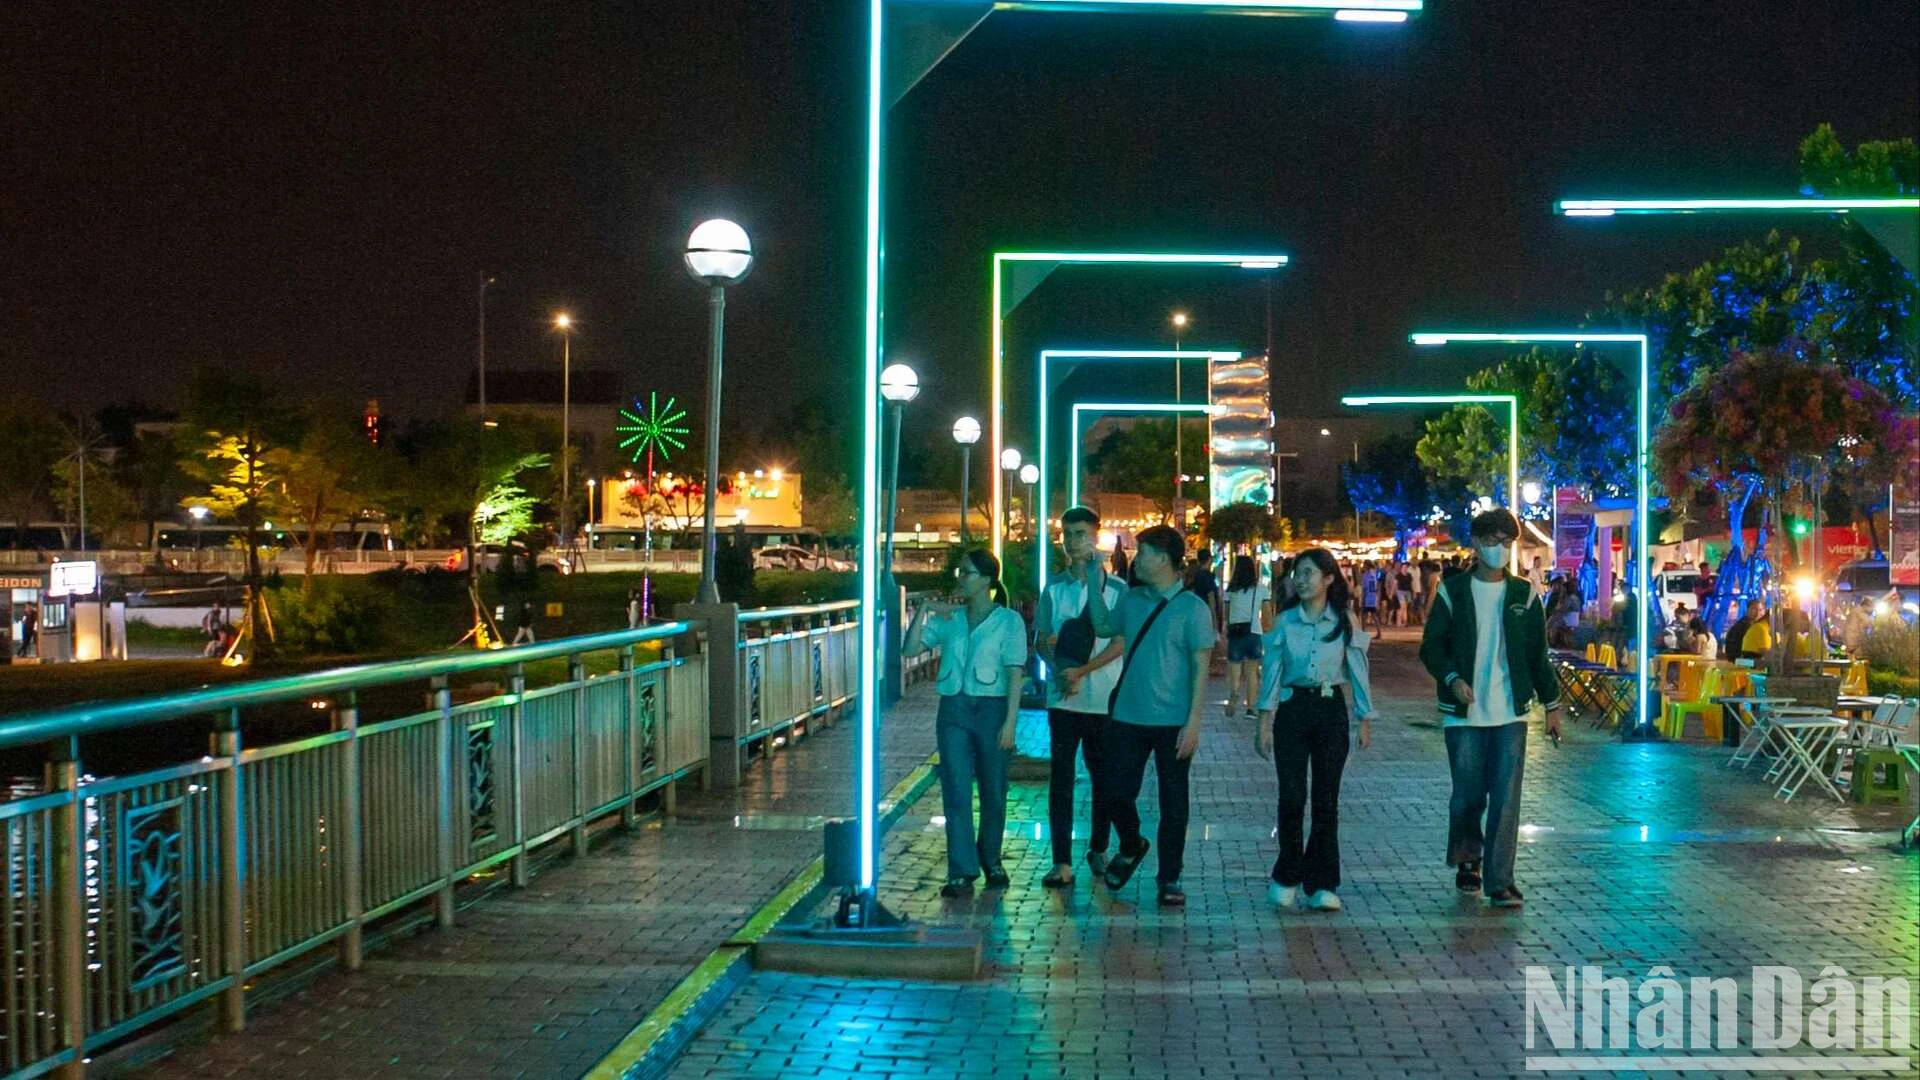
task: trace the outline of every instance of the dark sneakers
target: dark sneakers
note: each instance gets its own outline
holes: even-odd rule
[[[1463,893],[1471,894],[1479,892],[1482,886],[1482,879],[1478,862],[1463,862],[1458,867],[1455,881],[1456,889]]]
[[[1492,894],[1488,898],[1491,905],[1500,908],[1516,908],[1523,905],[1523,897],[1518,887],[1510,887]]]
[[[965,877],[956,877],[950,879],[940,888],[940,895],[945,898],[956,898],[969,895],[974,891],[973,879]]]
[[[1159,884],[1158,893],[1158,903],[1161,908],[1181,908],[1185,906],[1186,900],[1184,891],[1178,882],[1168,882]]]
[[[1003,867],[994,867],[985,870],[985,884],[988,889],[1007,889],[1010,885],[1010,878]]]
[[[1143,836],[1139,841],[1138,848],[1130,853],[1123,844],[1120,852],[1108,862],[1104,876],[1104,882],[1109,889],[1117,891],[1125,886],[1139,866],[1152,845]]]

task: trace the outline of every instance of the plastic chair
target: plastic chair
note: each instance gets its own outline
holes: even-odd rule
[[[1864,660],[1855,660],[1848,665],[1842,677],[1838,691],[1841,696],[1862,696],[1868,692],[1868,663]]]
[[[1597,663],[1599,655],[1597,643],[1590,642],[1586,645],[1584,654],[1587,661],[1591,663]]]
[[[1699,715],[1703,737],[1717,742],[1721,735],[1721,706],[1711,699],[1722,696],[1722,674],[1719,668],[1708,668],[1700,679],[1694,698],[1670,703],[1663,717],[1662,733],[1673,739],[1684,739],[1687,716]]]
[[[1600,645],[1596,661],[1602,667],[1612,669],[1616,667],[1617,654],[1614,646],[1609,643]]]

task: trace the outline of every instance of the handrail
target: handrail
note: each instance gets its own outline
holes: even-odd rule
[[[860,602],[856,600],[845,600],[812,605],[802,605],[779,608],[767,608],[746,610],[739,612],[739,621],[745,623],[813,615],[820,615],[857,608]]]
[[[0,749],[21,746],[139,726],[189,716],[371,686],[459,674],[556,657],[614,649],[677,636],[694,628],[692,623],[681,621],[640,628],[597,633],[496,650],[476,651],[358,665],[220,686],[209,686],[143,698],[88,702],[66,707],[0,716]]]

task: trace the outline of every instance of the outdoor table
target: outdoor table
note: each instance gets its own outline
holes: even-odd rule
[[[1797,699],[1786,697],[1772,697],[1745,695],[1724,695],[1710,699],[1715,703],[1734,708],[1744,729],[1742,740],[1729,761],[1728,765],[1739,764],[1744,768],[1761,752],[1770,740],[1771,710],[1780,707],[1792,706]]]
[[[1780,736],[1786,752],[1776,769],[1780,783],[1774,797],[1790,802],[1809,777],[1813,779],[1838,802],[1844,802],[1846,798],[1819,764],[1827,749],[1849,726],[1848,722],[1822,709],[1788,707],[1777,710],[1772,727]]]

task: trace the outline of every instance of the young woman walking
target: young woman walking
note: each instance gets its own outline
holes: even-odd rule
[[[947,844],[947,880],[940,893],[948,898],[965,895],[984,871],[987,888],[1001,889],[1010,884],[1001,859],[1008,787],[1008,763],[1014,739],[1027,654],[1026,627],[1020,616],[1006,606],[998,559],[982,548],[967,551],[956,568],[960,604],[924,604],[916,614],[907,633],[902,654],[911,658],[937,647],[941,650],[937,679],[940,700],[935,724]],[[977,781],[980,807],[979,831],[974,828],[973,799]]]
[[[1349,747],[1349,715],[1359,720],[1358,743],[1363,749],[1370,745],[1370,724],[1373,714],[1367,653],[1370,640],[1350,612],[1350,591],[1331,553],[1316,547],[1301,553],[1294,563],[1294,594],[1284,602],[1265,640],[1261,702],[1266,722],[1257,726],[1256,752],[1275,763],[1279,789],[1277,820],[1279,852],[1271,873],[1267,899],[1279,910],[1293,906],[1295,895],[1304,892],[1309,909],[1329,912],[1341,909],[1337,798]],[[1312,815],[1311,835],[1303,841],[1304,819],[1310,796]]]
[[[1225,714],[1231,719],[1237,718],[1244,712],[1249,719],[1254,718],[1260,660],[1262,656],[1262,634],[1271,621],[1268,599],[1269,591],[1259,580],[1258,561],[1250,555],[1236,556],[1226,595],[1228,689]]]

